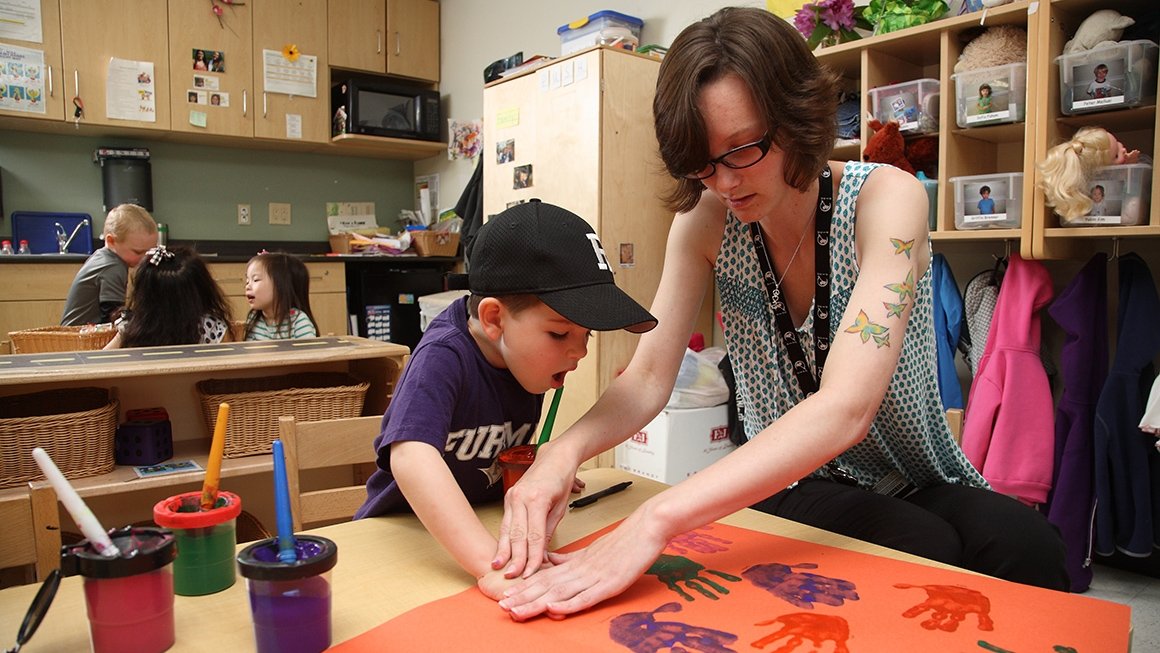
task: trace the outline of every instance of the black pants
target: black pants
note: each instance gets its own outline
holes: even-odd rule
[[[1059,532],[1042,514],[1010,497],[988,490],[952,484],[942,484],[920,490],[904,499],[885,496],[859,488],[819,479],[808,479],[753,506],[757,510],[875,544],[1011,581],[1068,592],[1070,585],[1065,565],[1065,546]]]

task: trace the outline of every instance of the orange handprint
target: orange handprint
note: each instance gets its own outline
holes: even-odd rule
[[[790,638],[785,644],[770,653],[790,653],[809,640],[814,650],[819,650],[826,641],[834,642],[833,653],[849,653],[846,643],[849,638],[849,627],[846,620],[838,616],[809,613],[790,613],[772,620],[757,623],[758,627],[778,623],[783,624],[781,629],[753,642],[752,646],[759,649],[786,637]]]
[[[948,632],[954,632],[967,615],[974,612],[977,616],[979,630],[990,631],[995,627],[989,614],[990,610],[990,600],[978,591],[958,586],[948,585],[922,585],[894,584],[897,589],[921,588],[927,591],[928,597],[926,601],[905,611],[902,616],[911,618],[930,610],[931,616],[921,623],[922,627],[931,630],[939,629]]]

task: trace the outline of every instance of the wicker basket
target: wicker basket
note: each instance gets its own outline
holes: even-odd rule
[[[446,231],[421,230],[410,232],[414,247],[420,256],[425,257],[437,256],[452,257],[456,255],[460,239],[460,234]]]
[[[14,354],[92,350],[102,349],[115,335],[116,331],[111,329],[81,333],[82,326],[51,326],[8,332]]]
[[[114,438],[118,420],[118,403],[106,389],[89,387],[61,389],[0,398],[0,487],[15,487],[44,477],[31,455],[32,449],[39,446],[45,449],[66,478],[79,478],[107,473],[114,468]]]
[[[238,379],[210,379],[198,382],[197,387],[207,433],[212,433],[219,404],[224,402],[230,404],[229,426],[223,455],[228,458],[270,453],[272,441],[278,437],[278,417],[291,415],[301,422],[356,417],[361,416],[365,396],[370,384],[343,373],[300,373],[282,376]]]

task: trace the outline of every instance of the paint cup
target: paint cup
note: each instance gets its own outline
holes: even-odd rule
[[[109,653],[125,651],[144,653],[159,653],[172,647],[175,642],[174,600],[172,563],[176,554],[175,539],[169,531],[156,528],[130,527],[109,532],[111,539],[121,552],[118,557],[107,558],[98,553],[86,540],[62,548],[61,568],[64,575],[82,575],[93,653]]]
[[[174,589],[177,595],[194,596],[215,593],[233,585],[236,579],[234,560],[236,548],[236,519],[241,511],[241,500],[236,494],[220,491],[213,509],[205,511],[200,510],[201,491],[172,496],[154,505],[154,522],[173,531],[177,549],[177,556],[174,566]]]
[[[535,458],[536,450],[535,445],[519,445],[502,451],[498,457],[500,468],[503,474],[503,484],[505,493],[518,482],[525,472],[529,469]]]
[[[317,653],[329,648],[331,641],[331,584],[330,571],[337,562],[337,545],[328,538],[300,534],[296,538],[296,562],[284,563],[279,560],[278,538],[271,538],[250,544],[238,554],[237,561],[241,574],[247,581],[258,653]]]

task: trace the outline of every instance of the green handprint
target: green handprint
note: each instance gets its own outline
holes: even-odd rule
[[[684,582],[688,588],[695,590],[709,599],[715,600],[719,597],[710,588],[723,595],[730,593],[727,588],[700,574],[701,570],[732,582],[738,582],[742,578],[720,571],[707,569],[702,565],[685,557],[662,554],[647,571],[646,575],[653,575],[666,584],[668,588],[677,593],[688,602],[696,598],[683,590],[677,583]]]

